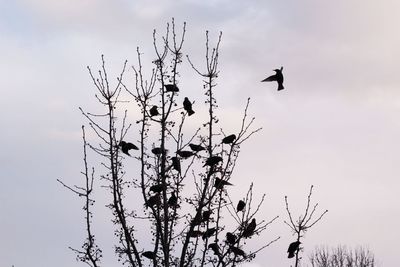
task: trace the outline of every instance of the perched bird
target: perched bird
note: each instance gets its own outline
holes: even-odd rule
[[[210,228],[203,233],[203,240],[205,240],[205,239],[210,237],[213,236],[216,231],[216,228],[214,227],[212,228]]]
[[[223,180],[219,178],[215,178],[214,188],[215,186],[218,189],[223,189],[223,187],[229,185],[233,185],[233,184],[227,181]]]
[[[185,96],[183,103],[184,110],[188,112],[188,116],[190,116],[195,113],[192,108],[192,104],[188,98],[186,97]]]
[[[228,232],[226,234],[226,239],[227,243],[233,245],[236,241],[236,235],[232,234],[234,233]]]
[[[172,192],[171,196],[170,197],[167,202],[169,204],[167,205],[171,207],[175,207],[177,206],[177,202],[178,200],[176,194],[175,196],[175,192]]]
[[[229,249],[237,256],[243,256],[241,257],[246,258],[246,256],[245,252],[241,249],[237,247],[231,246]]]
[[[202,218],[201,213],[197,213],[195,217],[192,219],[192,223],[194,226],[199,225],[201,224],[202,220]]]
[[[208,248],[213,250],[214,254],[218,256],[219,258],[221,255],[218,243],[212,243],[208,245]]]
[[[151,152],[156,155],[159,155],[163,153],[163,152],[165,153],[168,151],[164,149],[163,149],[160,147],[156,147],[152,149]]]
[[[222,157],[218,156],[212,156],[208,158],[205,163],[203,167],[207,166],[211,166],[211,167],[217,164],[223,160]]]
[[[122,152],[127,155],[130,156],[129,151],[129,150],[133,149],[134,150],[138,150],[139,148],[135,145],[129,142],[121,141],[119,143],[119,147],[121,147]]]
[[[176,152],[177,154],[183,158],[187,158],[193,156],[194,154],[192,151],[180,150]]]
[[[244,210],[245,206],[246,206],[246,204],[243,200],[239,200],[238,204],[237,205],[236,211],[239,212],[243,210]]]
[[[254,217],[251,222],[245,227],[242,234],[244,238],[246,238],[251,237],[254,233],[256,226],[256,220]]]
[[[150,191],[155,192],[153,193],[158,193],[162,192],[165,187],[163,184],[158,184],[154,185],[150,187]]]
[[[202,219],[201,221],[204,222],[208,221],[210,218],[210,216],[212,212],[211,210],[205,210],[204,212],[203,210]]]
[[[179,92],[179,88],[174,84],[167,84],[165,85],[166,91],[167,92]]]
[[[172,162],[172,166],[174,169],[180,173],[181,173],[181,166],[180,161],[178,157],[171,157]]]
[[[158,112],[158,108],[155,104],[149,111],[151,116],[156,116],[161,114]]]
[[[156,193],[158,194],[156,194],[152,196],[147,199],[147,204],[146,202],[147,207],[153,207],[154,205],[158,205],[157,206],[161,204],[160,195],[160,194]]]
[[[221,167],[216,168],[218,167],[214,168],[210,168],[209,172],[209,176],[211,176],[211,175],[219,172],[223,172],[222,171]]]
[[[146,251],[142,253],[142,256],[146,257],[146,258],[154,260],[156,256],[156,254],[152,251]]]
[[[222,139],[222,143],[227,144],[229,144],[234,143],[232,142],[236,139],[236,135],[234,134],[230,134],[232,135],[229,135]]]
[[[202,231],[194,230],[189,234],[191,238],[192,237],[198,237],[203,235],[204,233]]]
[[[189,144],[190,149],[196,152],[198,152],[206,149],[200,145],[193,144]]]
[[[288,258],[293,258],[295,256],[295,252],[299,249],[299,245],[302,243],[300,241],[296,241],[294,242],[293,242],[289,245],[287,253],[288,253]]]
[[[260,82],[272,81],[276,81],[278,83],[278,87],[277,91],[285,89],[284,88],[283,84],[284,78],[282,73],[283,67],[279,68],[281,69],[275,69],[276,74],[272,75],[265,79]]]

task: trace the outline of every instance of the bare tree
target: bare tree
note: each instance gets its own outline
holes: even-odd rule
[[[245,261],[251,261],[260,251],[279,239],[273,239],[253,251],[246,250],[246,243],[263,232],[278,216],[265,220],[257,217],[266,195],[258,202],[254,201],[252,183],[238,206],[229,194],[229,188],[240,150],[241,145],[261,128],[253,128],[254,118],[248,118],[249,98],[246,103],[243,116],[236,131],[225,132],[217,127],[219,120],[216,114],[217,102],[214,96],[214,89],[217,85],[221,33],[214,48],[210,47],[208,31],[206,37],[205,70],[201,70],[187,57],[189,64],[202,78],[208,117],[197,129],[186,128],[186,122],[194,119],[201,105],[180,95],[185,92],[185,85],[181,84],[179,70],[183,62],[183,47],[186,31],[185,23],[179,38],[173,19],[171,27],[167,23],[166,34],[160,39],[153,31],[153,44],[155,53],[154,66],[147,79],[143,68],[141,52],[137,49],[137,66],[131,68],[135,76],[133,89],[129,87],[123,78],[128,66],[126,61],[115,85],[111,86],[103,56],[102,65],[96,76],[88,66],[89,73],[97,91],[96,98],[105,111],[101,114],[95,114],[81,110],[97,140],[87,144],[84,134],[84,158],[86,187],[63,185],[86,200],[84,206],[87,234],[87,240],[81,250],[74,249],[78,259],[94,267],[101,266],[102,251],[96,244],[92,229],[95,222],[90,207],[93,203],[93,191],[94,171],[89,175],[86,153],[86,145],[99,155],[105,173],[100,175],[104,187],[109,190],[111,199],[108,208],[112,211],[116,238],[115,251],[121,263],[130,266],[234,266]],[[150,226],[151,242],[142,238],[147,233],[141,233],[135,226],[138,222]],[[130,206],[126,196],[137,196],[143,202],[143,208],[139,209]],[[138,160],[138,173],[133,176],[125,166],[134,159]],[[121,111],[121,106],[139,107],[133,120],[128,114],[128,110]],[[230,224],[223,214],[229,214]],[[130,119],[137,123],[129,123]]]
[[[312,267],[376,267],[376,261],[373,253],[368,249],[361,246],[357,247],[354,249],[348,248],[345,246],[339,246],[335,248],[330,248],[323,246],[315,249],[309,257],[310,262]]]
[[[319,222],[328,211],[327,209],[320,215],[315,219],[315,212],[318,206],[317,202],[311,209],[311,198],[313,190],[313,185],[311,185],[309,193],[307,199],[307,203],[304,214],[299,216],[298,220],[294,220],[291,212],[290,212],[288,200],[287,195],[285,198],[286,210],[289,218],[289,222],[285,221],[283,222],[288,225],[292,231],[292,234],[296,237],[296,241],[290,244],[288,250],[288,258],[295,258],[295,267],[299,266],[301,258],[299,253],[302,249],[301,242],[306,232],[318,222]]]

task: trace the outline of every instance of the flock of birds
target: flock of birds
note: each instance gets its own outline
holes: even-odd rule
[[[197,153],[207,149],[200,144],[189,143],[190,150],[182,150],[176,151],[177,156],[171,157],[171,164],[167,170],[173,169],[180,173],[181,169],[180,159],[186,159],[197,154]],[[160,193],[165,189],[163,184],[155,184],[150,187],[150,191],[154,194],[148,198],[146,205],[148,207],[161,204],[161,200]],[[235,245],[238,240],[238,236],[231,232],[227,232],[225,241],[229,246],[231,252],[238,256],[246,257],[245,252]],[[282,73],[283,67],[279,69],[275,69],[275,74],[264,79],[260,82],[267,82],[276,81],[278,86],[277,91],[284,90],[283,82],[284,78]],[[249,238],[254,234],[257,225],[254,217],[243,229],[241,236],[244,238]],[[208,221],[213,211],[207,210],[192,219],[192,224],[195,226]],[[216,231],[215,227],[203,231],[193,230],[190,237],[201,237],[206,239],[214,235]],[[120,141],[118,145],[123,153],[131,157],[129,150],[139,150],[137,146],[130,142]],[[219,156],[211,156],[205,160],[204,167],[208,166],[211,168],[224,160]],[[192,106],[192,102],[185,96],[183,103],[183,107],[189,117],[195,113]],[[290,244],[287,251],[289,258],[293,258],[301,243],[302,242],[296,241]],[[234,185],[225,180],[219,178],[215,178],[214,187],[221,191],[225,186]],[[168,207],[179,207],[178,203],[178,199],[174,191],[167,201]],[[234,133],[223,138],[221,143],[233,145],[237,137]],[[207,247],[212,250],[218,257],[222,256],[218,243],[212,243]],[[151,117],[160,116],[157,105],[154,105],[148,111]],[[243,212],[247,204],[243,200],[239,200],[236,209],[237,212]],[[173,84],[166,84],[166,92],[179,92],[179,88]],[[159,147],[154,147],[151,151],[153,154],[158,156],[168,151]],[[148,259],[155,259],[156,255],[153,251],[146,251],[141,254]]]

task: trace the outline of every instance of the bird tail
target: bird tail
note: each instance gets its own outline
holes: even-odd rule
[[[195,112],[193,110],[189,110],[188,112],[188,116],[190,116],[194,114]]]
[[[283,84],[279,84],[278,87],[278,91],[285,89],[284,88]]]
[[[294,252],[289,252],[288,257],[289,258],[293,258],[295,256]]]

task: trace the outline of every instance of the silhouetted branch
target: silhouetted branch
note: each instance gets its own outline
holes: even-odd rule
[[[312,210],[309,214],[309,210],[311,203],[311,198],[313,190],[313,185],[311,185],[309,193],[307,197],[307,202],[304,215],[301,215],[295,223],[292,216],[289,207],[288,199],[286,195],[285,198],[286,210],[290,220],[290,224],[284,220],[284,223],[288,225],[291,229],[296,237],[296,241],[290,244],[288,251],[289,255],[288,258],[295,256],[295,267],[299,266],[300,260],[299,253],[302,249],[300,246],[302,237],[303,238],[306,231],[313,226],[322,219],[324,215],[329,211],[326,210],[316,219],[312,222],[313,216],[316,210],[318,203],[314,205]]]
[[[116,238],[115,251],[121,263],[130,266],[222,266],[234,266],[245,261],[251,261],[258,252],[277,241],[279,237],[253,252],[246,252],[246,242],[262,233],[278,216],[267,221],[260,218],[257,224],[255,216],[260,217],[261,206],[265,199],[264,193],[258,203],[253,203],[253,184],[249,187],[242,210],[235,210],[229,194],[230,181],[238,159],[241,144],[262,128],[253,129],[254,118],[248,118],[249,98],[247,100],[242,119],[236,134],[225,135],[224,130],[216,131],[215,125],[220,121],[215,112],[218,106],[213,91],[216,86],[219,72],[219,50],[222,34],[220,33],[215,47],[210,46],[209,33],[206,31],[205,52],[205,71],[200,73],[187,56],[190,66],[202,77],[206,104],[208,109],[208,117],[202,127],[186,129],[186,125],[200,108],[199,101],[192,101],[185,97],[181,103],[181,93],[185,91],[185,84],[180,84],[180,71],[184,41],[186,34],[186,23],[183,24],[181,35],[177,32],[174,18],[171,26],[167,23],[166,32],[160,39],[153,31],[153,43],[155,54],[154,67],[146,77],[143,68],[141,51],[137,48],[137,66],[132,66],[135,81],[133,90],[123,80],[127,62],[125,61],[114,86],[108,75],[105,59],[101,56],[101,68],[96,74],[88,67],[90,77],[96,89],[95,97],[105,111],[94,114],[80,109],[98,143],[84,144],[101,157],[99,167],[105,172],[99,176],[104,188],[110,193],[111,201],[107,206],[112,212]],[[135,226],[136,221],[149,227],[151,241],[144,242]],[[131,209],[126,197],[131,194],[144,205],[142,209]],[[84,187],[66,185],[59,181],[66,188],[83,197],[89,195]],[[235,218],[235,225],[227,225],[224,216],[225,209]],[[138,108],[138,112],[129,113],[125,106],[132,103]],[[90,252],[94,250],[91,237],[87,242]],[[92,193],[93,176],[87,185]],[[137,174],[132,176],[130,165]],[[92,236],[89,224],[88,237]],[[187,178],[193,175],[193,183]],[[136,130],[140,136],[132,135]],[[138,165],[131,165],[133,159]],[[137,123],[130,123],[131,119]]]

